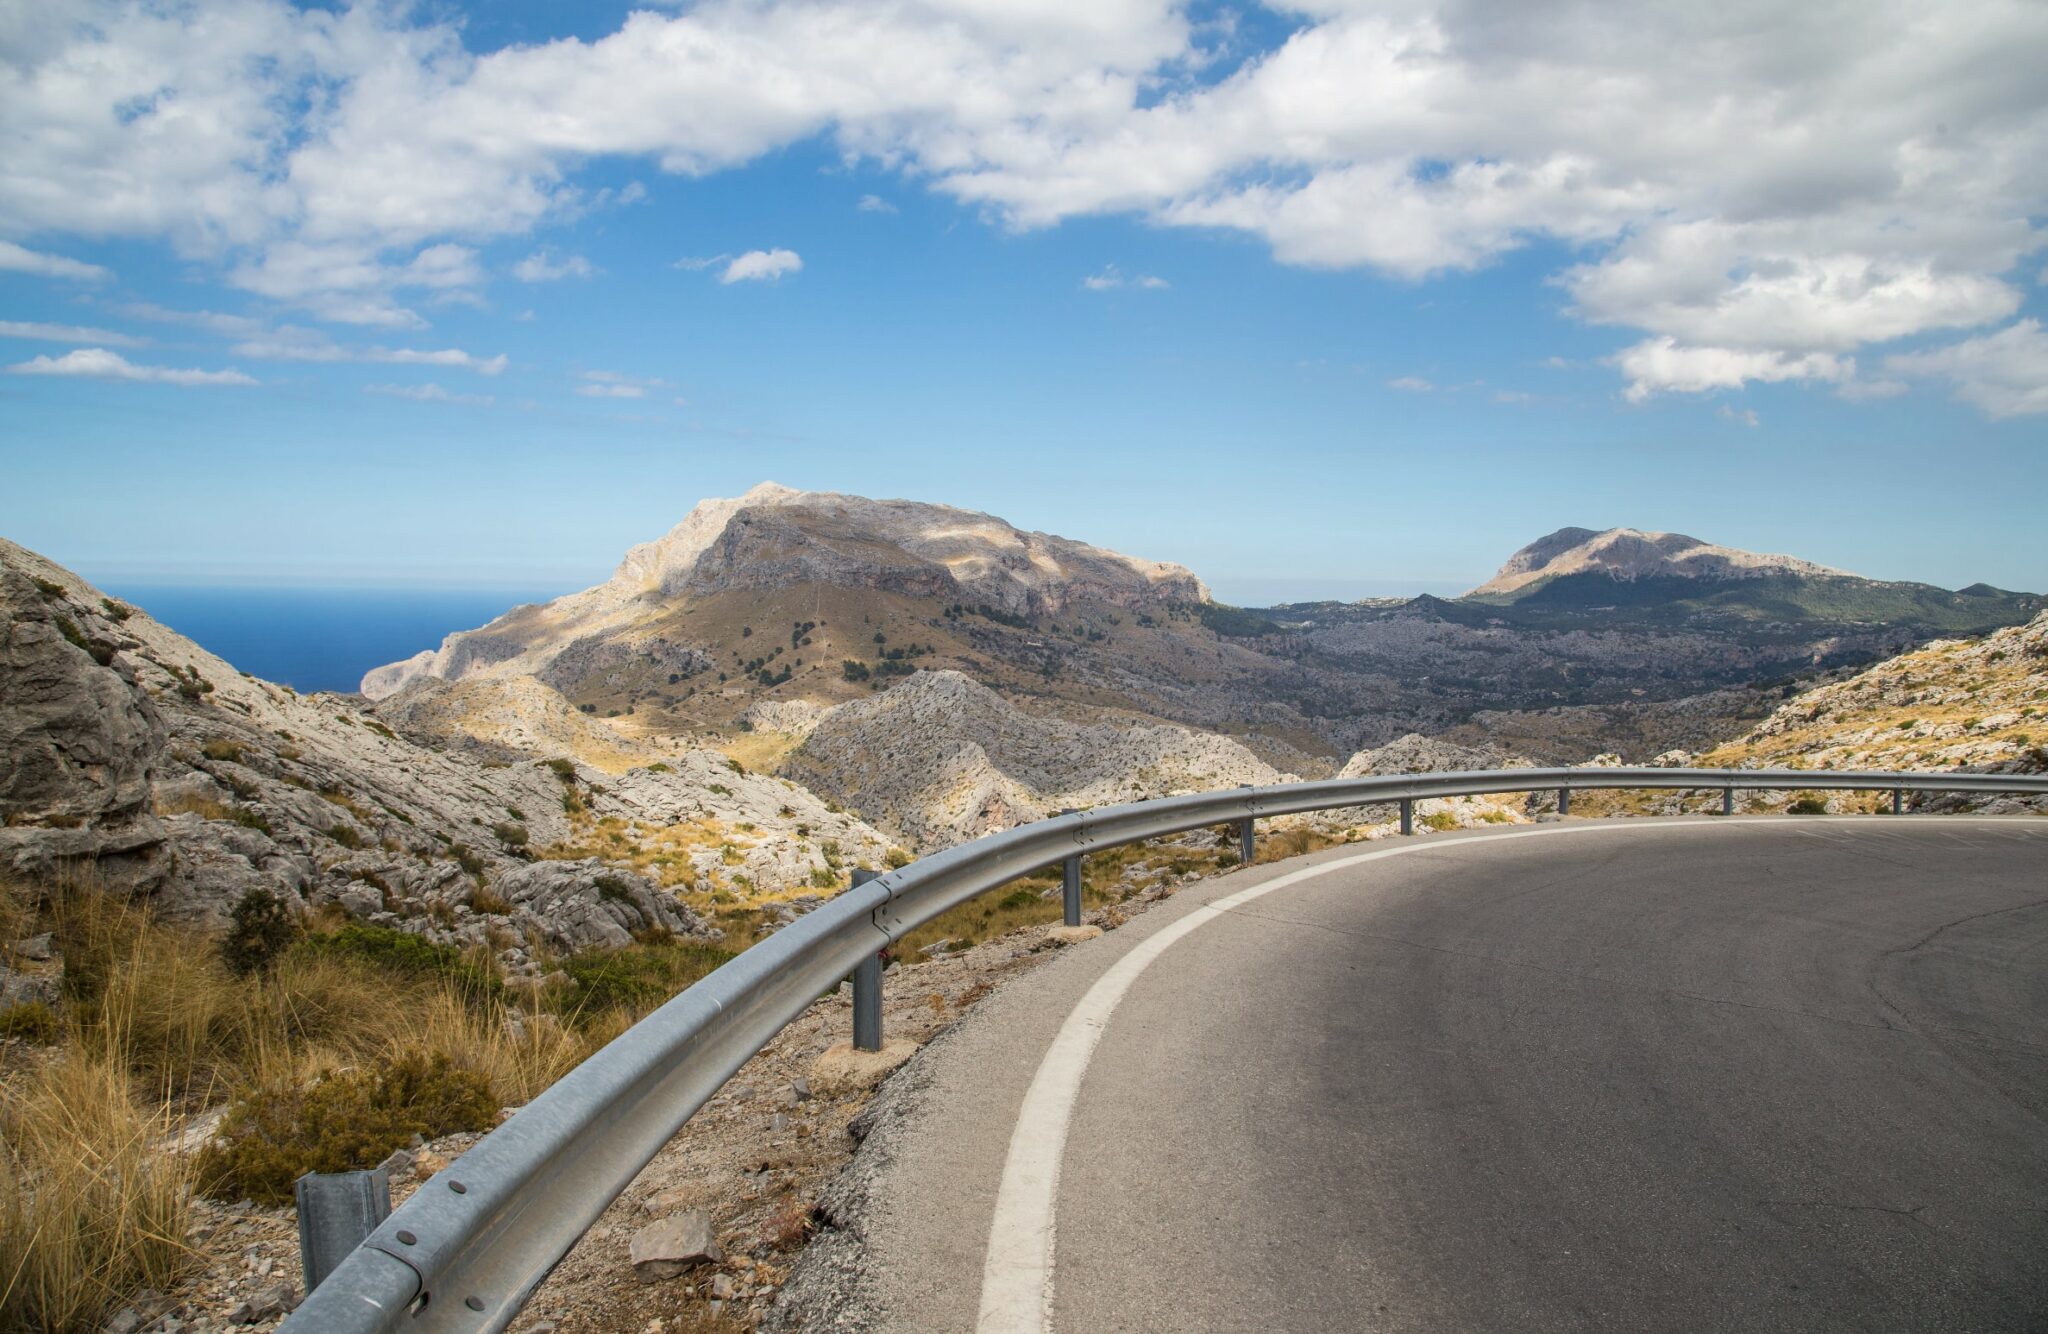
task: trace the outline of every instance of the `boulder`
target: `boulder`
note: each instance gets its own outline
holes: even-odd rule
[[[642,1283],[651,1283],[674,1277],[700,1265],[723,1263],[724,1253],[716,1240],[708,1214],[699,1209],[666,1217],[636,1231],[630,1242],[630,1258],[636,1275]]]
[[[645,877],[591,858],[572,861],[541,861],[515,867],[498,876],[493,891],[513,905],[515,921],[532,938],[544,939],[552,948],[569,953],[591,948],[617,949],[631,943],[637,933],[659,929],[686,935],[705,932],[701,919]]]

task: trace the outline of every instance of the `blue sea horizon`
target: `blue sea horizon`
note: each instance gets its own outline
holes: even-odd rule
[[[155,584],[107,580],[104,591],[147,612],[150,616],[229,662],[240,671],[302,691],[354,692],[368,670],[438,646],[448,633],[479,627],[521,603],[549,600],[563,590],[536,590],[248,585]]]

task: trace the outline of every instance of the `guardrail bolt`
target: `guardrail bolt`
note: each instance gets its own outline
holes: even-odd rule
[[[857,966],[852,976],[853,990],[853,1045],[859,1050],[877,1052],[882,1049],[882,955],[877,951],[863,959]],[[867,868],[859,868],[852,873],[852,886],[858,887],[878,878],[879,873]]]
[[[386,1168],[327,1174],[306,1173],[294,1182],[302,1271],[305,1289],[309,1295],[391,1213],[390,1190]]]
[[[1570,788],[1559,788],[1557,799],[1557,812],[1560,817],[1568,816],[1570,812],[1570,804],[1572,792]]]
[[[1892,792],[1892,814],[1904,814],[1904,788],[1895,788]]]
[[[1735,791],[1732,787],[1724,788],[1721,813],[1724,816],[1733,816],[1735,808]]]
[[[1400,834],[1405,835],[1412,835],[1414,826],[1413,821],[1414,803],[1412,798],[1401,798],[1399,802],[1400,818]]]

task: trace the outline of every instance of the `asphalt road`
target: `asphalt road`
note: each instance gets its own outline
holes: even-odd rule
[[[1340,866],[1216,913],[1205,905],[1356,849],[1244,871],[1201,886],[1002,990],[917,1063],[873,1159],[854,1320],[882,1329],[975,1330],[996,1201],[1030,1083],[1094,984],[1155,934],[1180,930],[1115,999],[1061,1127],[1040,1113],[1024,1132],[1059,1166],[1048,1303],[1054,1330],[2048,1329],[2048,820],[1784,819],[1552,826],[1535,835],[1434,836],[1405,854]]]

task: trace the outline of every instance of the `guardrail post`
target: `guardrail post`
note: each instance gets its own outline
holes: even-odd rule
[[[1414,803],[1412,798],[1401,798],[1399,803],[1400,815],[1400,834],[1405,835],[1413,835],[1413,813]]]
[[[1571,788],[1559,788],[1557,801],[1559,817],[1569,816],[1570,812]]]
[[[309,1295],[391,1212],[389,1180],[385,1167],[329,1174],[307,1172],[295,1181],[294,1188],[304,1289]]]
[[[1904,788],[1893,788],[1892,793],[1892,813],[1896,815],[1904,813]]]
[[[1241,820],[1239,828],[1240,860],[1242,865],[1249,866],[1256,861],[1256,837],[1254,817],[1247,817]]]
[[[853,1045],[859,1050],[877,1052],[882,1049],[882,959],[879,951],[865,957],[857,966],[852,976],[853,990]],[[853,871],[852,884],[857,887],[878,878],[878,872],[864,868]]]
[[[1731,786],[1724,789],[1722,795],[1722,804],[1721,815],[1726,816],[1734,815],[1735,789]]]
[[[1081,926],[1082,899],[1081,854],[1077,853],[1064,859],[1062,870],[1063,924],[1069,927]],[[1057,813],[1062,816],[1077,814],[1077,808],[1064,808]]]

